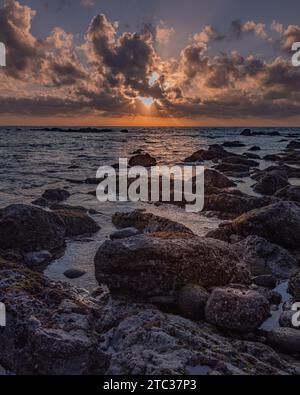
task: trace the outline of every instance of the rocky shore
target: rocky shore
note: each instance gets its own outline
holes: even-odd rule
[[[62,189],[49,189],[31,205],[14,204],[0,210],[0,299],[7,307],[7,326],[0,329],[0,374],[146,374],[273,375],[300,375],[300,328],[292,325],[292,304],[300,301],[300,187],[291,184],[290,179],[300,178],[300,141],[294,138],[287,140],[287,147],[273,159],[277,163],[262,170],[256,154],[234,154],[225,148],[243,147],[239,141],[228,142],[222,146],[214,144],[207,150],[200,150],[187,157],[185,163],[211,163],[205,171],[205,206],[203,215],[215,216],[225,221],[219,227],[202,238],[181,223],[140,210],[128,212],[116,212],[111,219],[116,230],[99,247],[92,262],[99,287],[90,292],[65,282],[54,282],[43,274],[43,270],[55,259],[65,253],[66,242],[80,236],[89,236],[100,231],[96,216],[101,214],[83,207],[65,204],[71,193]],[[254,194],[250,195],[240,191],[236,183],[246,177],[252,177]],[[155,165],[156,159],[146,154],[137,153],[131,163]],[[277,291],[279,284],[287,284],[290,299],[285,302]],[[275,328],[267,329],[263,326],[277,311],[279,320]],[[261,136],[247,129],[241,133],[244,137]],[[81,273],[68,272],[68,278],[74,278]],[[278,132],[270,132],[266,137],[279,136]],[[250,150],[259,152],[258,146]]]

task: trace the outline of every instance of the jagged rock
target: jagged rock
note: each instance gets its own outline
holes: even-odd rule
[[[249,273],[227,244],[205,239],[186,233],[171,233],[164,232],[145,235],[141,235],[118,241],[106,241],[99,249],[95,257],[95,270],[96,278],[99,284],[106,284],[112,292],[122,294],[129,294],[143,298],[157,296],[167,296],[176,294],[181,288],[190,283],[206,287],[225,285],[238,277],[249,281]]]
[[[235,250],[241,259],[249,265],[250,272],[255,276],[270,274],[283,279],[288,279],[298,265],[298,261],[289,252],[277,245],[271,243],[265,239],[257,236],[250,236],[242,241],[234,245]]]
[[[111,240],[115,240],[127,238],[134,236],[135,236],[140,233],[136,228],[130,227],[128,228],[126,228],[119,230],[116,231],[111,234],[110,237]]]
[[[275,195],[277,197],[281,199],[291,201],[300,202],[300,186],[295,186],[289,185],[284,188],[277,191]]]
[[[275,347],[284,352],[287,352],[293,354],[300,354],[300,331],[296,329],[288,328],[278,328],[268,334],[268,341],[271,346]]]
[[[47,200],[50,201],[61,202],[69,198],[70,197],[70,193],[68,191],[61,189],[48,189],[43,193],[42,198]]]
[[[276,193],[276,192],[289,185],[288,179],[274,172],[270,173],[268,173],[260,178],[260,180],[254,185],[253,190],[257,193],[259,193],[265,195],[272,195]]]
[[[55,213],[46,211],[36,207],[19,204],[17,205],[12,205],[0,210],[0,248],[4,250],[11,249],[19,249],[25,252],[32,252],[46,250],[52,252],[59,249],[64,246],[64,242],[66,231],[65,225],[61,218]]]
[[[150,154],[146,153],[144,154],[139,154],[135,156],[132,157],[129,161],[129,166],[138,166],[149,167],[156,166],[157,162],[155,158],[153,158]]]
[[[289,283],[289,290],[292,295],[298,300],[300,301],[300,270],[296,270],[290,278]]]
[[[64,276],[70,279],[76,279],[81,277],[87,273],[83,270],[75,269],[70,269],[64,272]]]
[[[189,284],[183,288],[179,293],[178,300],[178,304],[181,314],[187,318],[198,320],[203,319],[205,315],[205,307],[209,297],[209,293],[201,286],[192,284]]]
[[[97,232],[101,229],[99,225],[89,216],[85,213],[81,211],[75,210],[69,210],[63,209],[65,210],[57,210],[55,211],[63,221],[65,225],[66,229],[66,237],[72,237],[77,236],[85,234],[92,234]]]
[[[206,305],[206,318],[210,323],[222,328],[233,330],[240,332],[250,332],[258,328],[268,318],[270,306],[267,300],[262,295],[255,291],[243,289],[231,288],[217,288],[212,293]]]
[[[217,230],[209,233],[209,237],[219,238],[226,241],[230,239],[230,235],[235,234],[245,238],[251,235],[256,235],[264,238],[273,243],[281,245],[288,248],[295,248],[299,247],[300,241],[300,208],[296,203],[292,202],[281,201],[274,204],[251,211],[235,219],[232,223],[228,224]]]
[[[144,212],[139,210],[134,211],[129,213],[115,213],[112,218],[112,222],[118,229],[122,229],[132,227],[136,229],[141,233],[168,232],[175,232],[193,234],[193,233],[190,229],[183,225],[174,221],[161,217],[156,216],[153,214]]]

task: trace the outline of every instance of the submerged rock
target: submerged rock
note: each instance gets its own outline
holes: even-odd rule
[[[225,329],[234,330],[240,332],[250,332],[260,327],[263,322],[268,318],[270,306],[268,302],[260,293],[251,290],[234,288],[217,288],[212,293],[206,306],[206,319],[211,323]]]
[[[186,233],[174,233],[163,232],[146,235],[141,235],[118,241],[106,241],[99,249],[95,257],[95,270],[96,278],[99,284],[105,283],[113,293],[130,294],[142,298],[156,296],[167,296],[176,294],[186,285],[191,283],[205,287],[225,285],[237,278],[249,281],[249,274],[243,265],[232,251],[229,245],[211,240],[202,238]]]
[[[138,166],[149,167],[156,166],[157,162],[155,158],[153,158],[150,154],[146,153],[144,154],[139,154],[132,157],[129,161],[129,166]]]
[[[133,227],[128,227],[130,228],[126,228],[119,230],[116,231],[111,234],[110,237],[111,240],[115,240],[122,239],[130,237],[135,236],[140,233],[137,229]]]
[[[46,250],[52,252],[59,249],[64,246],[64,242],[66,233],[66,228],[64,223],[60,216],[55,213],[43,210],[39,208],[26,205],[19,204],[15,205],[12,205],[0,210],[0,248],[4,250],[9,249],[19,249],[25,252],[32,252]]]
[[[87,273],[83,270],[77,269],[70,269],[64,272],[64,276],[70,279],[76,279],[81,277]]]

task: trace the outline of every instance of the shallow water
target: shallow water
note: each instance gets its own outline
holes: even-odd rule
[[[239,135],[243,128],[131,128],[128,134],[120,133],[121,128],[114,128],[112,132],[84,134],[38,131],[27,127],[20,130],[13,128],[0,128],[0,208],[13,203],[28,203],[41,196],[46,188],[66,188],[73,195],[64,203],[74,205],[79,205],[99,211],[101,214],[93,217],[102,228],[99,233],[89,238],[84,237],[68,241],[65,255],[47,268],[46,274],[56,280],[65,280],[90,290],[95,287],[93,258],[98,248],[109,236],[112,231],[111,216],[117,211],[129,211],[142,207],[158,215],[164,216],[182,223],[189,227],[196,233],[202,236],[219,225],[220,221],[215,218],[208,218],[200,214],[189,214],[177,207],[165,205],[158,207],[152,205],[128,203],[99,203],[95,197],[87,194],[97,187],[90,185],[73,183],[69,180],[82,180],[95,177],[98,167],[102,165],[111,165],[118,162],[119,158],[130,158],[135,150],[142,149],[155,157],[162,164],[182,164],[183,160],[197,150],[205,148],[212,144],[221,144],[226,141],[236,140],[245,143],[245,148],[225,148],[235,153],[244,153],[254,145],[259,145],[263,150],[256,152],[261,157],[268,154],[277,153],[286,148],[287,142],[280,142],[285,135],[296,132],[300,134],[300,129],[285,128],[277,129],[283,135],[279,137],[245,137]],[[78,280],[66,280],[62,273],[69,268],[82,268],[88,273]],[[246,193],[255,195],[251,187],[255,183],[251,178],[237,179],[239,189]],[[261,161],[260,165],[261,169],[273,164],[272,162]],[[259,128],[258,131],[271,131],[275,129]],[[299,181],[293,180],[293,184]]]

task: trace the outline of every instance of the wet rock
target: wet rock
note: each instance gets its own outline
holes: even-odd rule
[[[264,155],[263,160],[268,161],[274,161],[274,162],[282,160],[280,159],[282,158],[278,155],[274,154],[270,154],[265,156]]]
[[[300,208],[296,203],[292,202],[281,201],[274,204],[251,211],[237,218],[230,224],[225,225],[220,229],[209,234],[209,236],[224,239],[226,240],[230,238],[230,235],[235,234],[245,238],[251,235],[256,235],[266,239],[271,242],[287,248],[295,248],[299,247],[300,239]]]
[[[292,275],[289,281],[289,292],[294,296],[297,301],[300,301],[300,270],[296,270]]]
[[[86,274],[86,271],[77,269],[70,269],[64,272],[64,276],[70,279],[76,279],[81,277]]]
[[[221,163],[215,166],[216,171],[217,170],[228,175],[235,173],[242,173],[246,175],[247,177],[249,174],[250,166],[242,164],[241,164]]]
[[[81,211],[75,210],[69,210],[63,209],[65,210],[57,210],[55,211],[63,221],[65,225],[66,229],[66,237],[72,237],[77,236],[85,234],[92,234],[97,232],[101,229],[99,225],[89,216],[85,213]]]
[[[292,256],[289,252],[277,245],[271,243],[265,239],[257,236],[249,236],[244,240],[234,245],[239,258],[248,263],[250,272],[255,276],[259,276],[267,274],[272,274],[279,278],[285,279],[289,278],[299,263],[296,258]]]
[[[255,284],[255,285],[267,288],[271,288],[272,289],[276,287],[277,282],[273,275],[261,275],[254,277],[252,280],[253,284]]]
[[[33,205],[41,207],[48,207],[49,205],[49,201],[43,198],[39,198],[33,201],[32,202]]]
[[[229,142],[224,142],[222,145],[223,147],[232,148],[245,147],[245,144],[244,144],[239,141],[227,141]]]
[[[248,150],[250,151],[254,151],[252,152],[259,151],[262,149],[258,146],[253,146]]]
[[[204,174],[205,183],[205,187],[211,188],[209,187],[211,187],[223,189],[224,188],[231,188],[236,186],[236,184],[231,180],[227,177],[221,173],[215,170],[209,169],[205,169]]]
[[[259,155],[248,152],[247,152],[242,155],[250,159],[259,160],[261,159]]]
[[[131,228],[126,228],[119,230],[116,231],[111,234],[110,237],[111,240],[115,240],[127,238],[134,236],[135,236],[140,233],[136,228],[130,227]]]
[[[129,161],[129,166],[138,166],[149,167],[156,166],[157,162],[155,158],[153,158],[150,154],[146,153],[144,154],[139,154],[135,156],[132,157]]]
[[[240,135],[243,136],[251,136],[252,135],[252,131],[249,129],[244,129],[241,133]]]
[[[213,291],[206,305],[206,319],[212,324],[225,329],[234,330],[240,332],[250,332],[260,327],[263,322],[268,318],[270,306],[267,300],[262,295],[255,291],[233,288],[218,288]]]
[[[204,318],[205,314],[205,307],[209,297],[209,293],[202,287],[197,285],[189,284],[179,292],[178,301],[179,310],[184,317],[189,318],[195,320],[199,320]]]
[[[236,155],[237,156],[228,157],[222,160],[222,164],[238,165],[242,165],[250,168],[251,167],[257,167],[259,166],[259,162],[245,158],[246,157],[239,155],[240,156]]]
[[[257,193],[259,193],[265,195],[269,195],[269,196],[274,194],[279,190],[289,185],[288,179],[283,177],[283,176],[274,172],[270,173],[268,173],[260,178],[260,180],[254,185],[253,190]]]
[[[207,160],[216,160],[221,159],[227,157],[231,157],[235,155],[227,151],[221,146],[216,144],[217,145],[211,145],[208,150],[203,150],[203,149],[196,152],[189,157],[185,159],[186,164],[187,163],[200,162]]]
[[[69,198],[70,197],[70,193],[68,191],[61,189],[48,189],[43,193],[42,198],[43,198],[49,201],[61,202]]]
[[[289,185],[284,188],[277,191],[275,195],[277,197],[281,199],[289,201],[300,202],[300,186],[295,186]]]
[[[138,297],[167,296],[174,295],[187,284],[191,283],[205,287],[224,285],[237,278],[249,281],[249,274],[244,265],[238,259],[227,244],[205,239],[186,233],[174,233],[162,232],[146,235],[141,235],[118,241],[106,241],[99,249],[95,257],[95,270],[96,278],[99,284],[106,284],[112,292],[120,294],[130,294]]]
[[[191,230],[185,226],[181,224],[166,218],[156,216],[153,214],[144,212],[139,210],[134,211],[129,213],[115,213],[112,218],[112,222],[118,229],[131,228],[135,228],[141,233],[168,232],[177,232],[181,233],[194,234]]]
[[[251,196],[241,193],[236,193],[225,191],[222,193],[214,194],[216,193],[208,194],[206,190],[204,209],[206,211],[213,211],[219,213],[223,213],[232,214],[234,218],[242,214],[250,211],[254,209],[266,206],[273,202],[273,199],[268,197],[257,197]]]
[[[300,354],[300,331],[296,329],[288,328],[278,328],[268,334],[268,343],[273,347],[277,348],[282,351],[293,354]]]
[[[0,210],[0,248],[4,250],[9,249],[19,249],[25,252],[31,252],[45,250],[52,252],[59,249],[64,246],[64,242],[66,231],[65,225],[61,218],[55,213],[46,211],[36,207],[25,205],[12,205]]]
[[[300,141],[292,141],[288,144],[287,149],[290,150],[296,150],[300,149]]]
[[[37,267],[43,265],[47,265],[50,261],[52,258],[52,254],[48,251],[44,250],[46,251],[31,252],[26,254],[24,258],[25,262],[25,264],[32,268]]]

